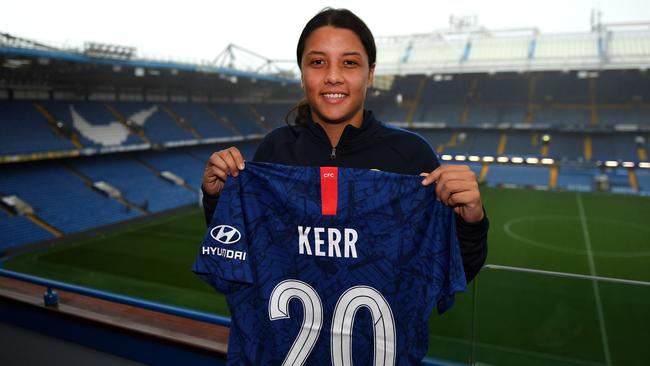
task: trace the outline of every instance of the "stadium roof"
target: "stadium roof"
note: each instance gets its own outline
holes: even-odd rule
[[[294,68],[284,66],[284,61],[277,62],[231,44],[214,62],[192,63],[169,60],[159,60],[138,58],[136,49],[132,47],[86,42],[82,48],[66,47],[58,47],[0,32],[0,54],[6,58],[14,58],[10,61],[5,63],[4,67],[19,67],[23,64],[28,64],[20,58],[38,59],[42,62],[52,60],[101,65],[111,65],[121,67],[129,67],[135,70],[164,69],[179,71],[209,73],[217,74],[228,77],[240,77],[261,80],[297,83],[297,75]]]
[[[378,54],[376,75],[435,74],[447,73],[553,71],[621,69],[647,69],[650,65],[650,22],[637,23],[599,24],[592,32],[543,34],[535,28],[492,30],[477,26],[452,28],[431,33],[377,38]]]

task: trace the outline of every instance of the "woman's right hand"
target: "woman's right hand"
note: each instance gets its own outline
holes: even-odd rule
[[[239,150],[235,147],[229,147],[229,148],[213,153],[210,157],[206,165],[203,176],[202,185],[205,192],[211,195],[216,195],[223,189],[226,180],[228,176],[236,177],[241,169],[242,171],[245,166],[243,157]]]

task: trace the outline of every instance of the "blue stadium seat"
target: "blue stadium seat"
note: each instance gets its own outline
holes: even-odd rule
[[[233,132],[227,128],[206,110],[208,106],[203,104],[185,103],[174,103],[167,106],[172,110],[181,118],[182,118],[194,127],[203,138],[218,137],[232,137],[236,135]]]
[[[491,164],[485,179],[489,186],[495,186],[501,184],[513,184],[523,186],[532,186],[541,185],[545,186],[549,184],[549,178],[550,168],[547,166],[533,166],[517,165]]]
[[[537,133],[536,145],[533,141],[533,133],[528,132],[510,131],[507,135],[508,138],[505,151],[507,155],[528,157],[530,156],[537,157],[541,155],[540,151],[542,146],[541,137],[542,133]]]
[[[22,101],[0,101],[0,122],[2,125],[2,135],[0,138],[0,154],[20,154],[36,152],[71,150],[76,148],[71,142],[56,135],[50,128],[46,120],[34,106],[32,102]]]
[[[160,171],[169,171],[184,179],[188,185],[198,190],[200,188],[203,171],[206,162],[186,153],[182,150],[175,149],[161,152],[157,152],[149,151],[140,153],[136,156]]]
[[[580,160],[584,160],[584,135],[575,133],[551,133],[551,140],[549,143],[549,156],[558,159],[564,159],[575,161]]]
[[[646,193],[650,195],[650,169],[636,169],[635,172],[636,172],[637,180],[639,186],[639,190]]]
[[[573,191],[591,191],[594,184],[594,177],[598,174],[598,170],[594,168],[590,169],[582,168],[568,168],[560,167],[558,173],[557,188]]]
[[[152,212],[157,212],[196,202],[197,195],[183,187],[175,185],[157,176],[143,165],[127,156],[120,155],[118,156],[101,156],[88,159],[76,159],[70,162],[74,167],[94,181],[104,181],[121,191],[125,198],[138,206],[145,207]]]
[[[26,218],[19,215],[10,216],[3,212],[0,212],[0,258],[3,252],[11,248],[20,246],[20,245],[39,241],[54,238],[52,234],[32,222]]]
[[[60,163],[38,162],[36,163],[26,163],[4,166],[0,166],[0,192],[5,195],[17,195],[35,209],[35,214],[49,224],[66,233],[72,233],[87,230],[91,228],[129,219],[141,215],[128,209],[114,200],[108,198],[85,185],[83,181],[69,172]]]
[[[285,117],[287,114],[294,106],[293,104],[281,103],[265,104],[261,104],[257,103],[252,105],[252,106],[267,123],[274,128],[279,127],[286,125],[285,121]]]
[[[263,134],[268,133],[260,124],[257,120],[257,116],[253,112],[248,105],[244,104],[224,103],[220,103],[213,106],[217,113],[224,115],[228,118],[243,135],[258,134]]]
[[[181,141],[195,138],[189,131],[182,128],[163,110],[159,104],[138,102],[115,102],[114,105],[122,114],[127,119],[131,116],[149,110],[154,112],[145,122],[141,127],[144,131],[145,135],[154,143],[160,143],[174,141]]]

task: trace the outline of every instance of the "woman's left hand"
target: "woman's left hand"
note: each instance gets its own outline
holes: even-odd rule
[[[430,173],[423,173],[420,175],[425,177],[422,183],[425,186],[436,183],[436,194],[439,200],[446,205],[454,207],[455,212],[461,216],[463,220],[469,223],[475,223],[483,219],[484,213],[477,178],[473,171],[466,165],[441,165]]]

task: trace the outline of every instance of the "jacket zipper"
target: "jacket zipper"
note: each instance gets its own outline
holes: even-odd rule
[[[330,156],[331,159],[336,159],[336,147],[332,147],[331,153]]]

